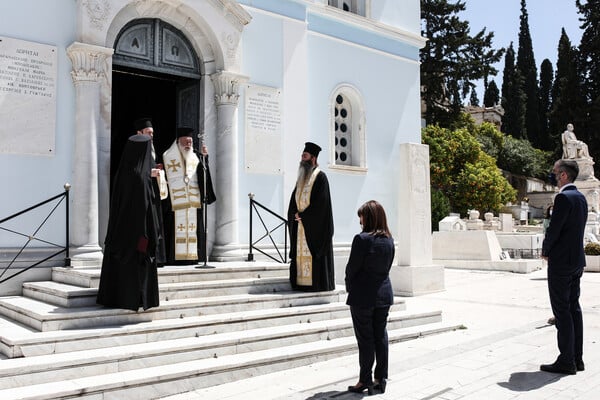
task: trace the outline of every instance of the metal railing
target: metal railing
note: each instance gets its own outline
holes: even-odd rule
[[[5,282],[65,252],[65,266],[70,266],[69,245],[69,196],[70,184],[66,183],[64,186],[64,192],[5,218],[0,221],[0,230],[8,232],[20,236],[26,237],[27,241],[16,253],[10,262],[2,270],[0,274],[0,284]],[[23,233],[1,226],[6,222],[36,209],[55,200],[58,200],[48,214],[37,227],[32,234]],[[48,241],[36,236],[64,200],[65,206],[65,220],[66,227],[65,246]],[[37,262],[24,268],[13,274],[7,277],[3,277],[24,251],[27,246],[34,241],[43,243],[49,245],[49,248],[58,248],[59,250]]]
[[[254,261],[253,249],[272,259],[275,261],[283,263],[287,263],[287,249],[288,237],[287,220],[269,209],[258,202],[254,200],[254,193],[248,193],[250,209],[249,218],[249,251],[247,261]],[[256,244],[268,237],[277,253],[280,258],[276,258],[257,247]],[[264,229],[264,233],[260,238],[253,242],[253,215],[255,212],[261,222]],[[260,210],[264,210],[277,219],[280,223],[270,230],[264,219],[260,213]],[[272,234],[283,227],[284,233],[284,246],[283,255]]]

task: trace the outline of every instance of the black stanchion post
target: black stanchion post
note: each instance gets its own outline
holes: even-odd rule
[[[253,212],[253,200],[254,196],[253,192],[248,194],[249,200],[249,251],[247,261],[254,261],[252,249],[253,245],[252,240],[252,234],[253,220],[252,216]]]
[[[195,267],[197,268],[216,268],[213,266],[207,265],[208,256],[207,241],[207,190],[206,186],[207,176],[207,170],[206,157],[201,154],[200,156],[202,164],[203,172],[203,193],[202,197],[203,211],[203,239],[204,259],[204,263]]]
[[[70,226],[69,213],[69,193],[71,186],[69,183],[65,183],[64,187],[65,191],[65,199],[66,203],[65,207],[66,211],[66,240],[65,249],[66,253],[65,258],[65,266],[70,268],[71,263],[69,251],[70,247],[70,241],[69,230]]]

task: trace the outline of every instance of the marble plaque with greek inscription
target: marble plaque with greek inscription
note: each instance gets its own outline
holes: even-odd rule
[[[0,153],[30,154],[37,155],[53,155],[55,150],[56,100],[57,58],[57,47],[49,45],[0,36]],[[25,135],[28,140],[22,140]]]
[[[276,174],[282,174],[282,121],[281,90],[276,88],[253,85],[246,85],[245,92],[245,167],[247,172],[255,173]]]

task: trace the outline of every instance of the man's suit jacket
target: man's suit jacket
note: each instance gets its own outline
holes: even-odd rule
[[[588,206],[584,195],[574,186],[567,186],[564,190],[556,195],[549,227],[546,232],[542,247],[542,255],[548,257],[548,269],[554,273],[571,273],[585,267],[585,257],[583,249],[583,239],[588,212]]]

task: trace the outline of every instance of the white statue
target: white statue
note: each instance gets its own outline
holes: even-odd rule
[[[563,133],[561,137],[563,146],[563,159],[569,159],[586,158],[591,159],[588,151],[588,147],[586,143],[577,139],[574,133],[574,129],[573,124],[569,123],[566,130]]]

